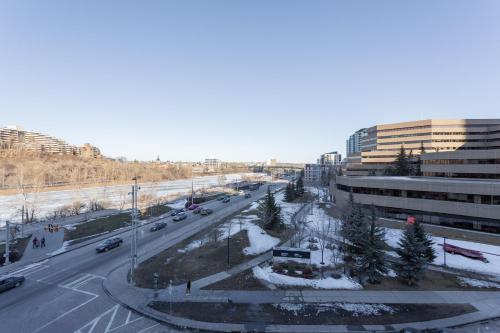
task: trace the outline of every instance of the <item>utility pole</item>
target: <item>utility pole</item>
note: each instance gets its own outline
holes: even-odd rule
[[[137,203],[138,191],[140,188],[137,183],[137,176],[131,180],[134,180],[134,184],[132,187],[132,193],[128,193],[132,195],[132,223],[131,246],[131,260],[130,283],[134,285],[134,277],[135,269],[137,265],[137,220],[138,214]]]
[[[444,241],[443,246],[444,262],[444,267],[446,267],[446,238],[448,237],[443,237]]]
[[[194,203],[194,182],[192,179],[192,190],[191,201],[191,205],[195,204]]]
[[[6,224],[6,231],[5,250],[5,265],[8,265],[10,262],[10,246],[9,241],[10,227],[10,223],[7,219]]]

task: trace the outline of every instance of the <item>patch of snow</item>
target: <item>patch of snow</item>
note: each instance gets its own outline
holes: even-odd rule
[[[272,284],[290,286],[306,286],[318,289],[348,289],[352,290],[357,289],[362,289],[361,285],[355,281],[344,275],[339,279],[335,279],[331,277],[323,279],[308,279],[297,277],[293,277],[273,272],[271,267],[262,268],[259,266],[253,267],[253,273],[256,278],[266,281]]]
[[[488,259],[488,263],[462,256],[463,255],[446,253],[446,262],[447,266],[451,267],[475,272],[500,276],[500,246],[491,245],[467,241],[452,239],[447,239],[447,243],[461,247],[482,252],[484,257]],[[444,265],[444,251],[442,247],[443,241],[443,237],[432,237],[434,242],[433,247],[437,256],[433,263],[436,265]],[[399,240],[402,236],[404,230],[386,228],[386,241],[389,246],[397,248]]]
[[[178,200],[172,203],[168,203],[166,206],[170,207],[172,209],[180,209],[185,208],[185,205],[187,201],[186,199],[180,199],[182,200]]]
[[[262,228],[250,222],[246,222],[245,226],[250,244],[250,246],[243,249],[244,255],[254,255],[258,254],[263,253],[271,249],[279,243],[280,239],[271,236],[264,232]]]
[[[390,268],[386,274],[386,276],[393,278],[397,277],[397,275],[395,271],[391,269]]]
[[[384,304],[353,303],[330,303],[306,304],[308,305],[291,303],[281,303],[279,304],[272,304],[275,308],[293,313],[294,316],[297,316],[307,309],[311,309],[316,310],[316,316],[323,312],[328,312],[332,311],[335,312],[340,309],[352,313],[352,315],[356,317],[361,316],[378,316],[385,313],[392,314],[396,311],[391,307]]]
[[[62,247],[57,250],[53,251],[54,252],[47,253],[47,255],[52,256],[54,256],[63,253],[67,251],[67,247],[71,244],[70,243],[69,241],[64,241]]]
[[[500,283],[492,282],[488,281],[469,278],[463,277],[457,277],[457,279],[460,285],[464,286],[468,286],[480,288],[500,288]]]

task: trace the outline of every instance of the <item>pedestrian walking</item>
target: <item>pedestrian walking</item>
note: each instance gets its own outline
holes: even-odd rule
[[[41,247],[45,247],[45,237],[42,237],[41,242]]]
[[[33,248],[37,247],[38,240],[36,236],[35,236],[32,241],[33,245]]]
[[[191,282],[189,279],[186,286],[186,295],[190,295],[191,283]]]

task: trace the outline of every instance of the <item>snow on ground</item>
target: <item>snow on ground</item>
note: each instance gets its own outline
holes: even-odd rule
[[[54,252],[47,253],[47,255],[52,256],[54,256],[63,253],[67,251],[67,248],[70,244],[70,242],[66,241],[64,241],[62,247],[57,250],[53,251]]]
[[[355,281],[343,275],[340,279],[335,279],[331,277],[323,279],[308,279],[297,277],[293,277],[273,272],[271,267],[262,268],[259,266],[253,267],[253,273],[256,278],[266,281],[272,284],[290,286],[306,286],[318,289],[362,289],[361,285]]]
[[[316,310],[316,316],[321,313],[326,312],[335,312],[340,309],[352,313],[352,316],[358,317],[359,316],[377,316],[388,313],[388,314],[392,314],[396,311],[391,307],[384,304],[349,303],[330,303],[308,304],[285,303],[273,304],[273,306],[277,309],[293,313],[294,316],[303,315],[302,313],[308,309]]]
[[[180,199],[182,200],[178,200],[172,203],[166,205],[172,209],[180,209],[185,208],[185,205],[187,201],[186,199]]]
[[[459,284],[463,286],[468,286],[482,288],[500,288],[500,283],[492,282],[488,281],[469,278],[463,277],[457,277]]]
[[[260,199],[259,201],[255,201],[251,203],[250,207],[247,209],[242,211],[242,213],[247,213],[254,210],[257,210],[260,204]]]
[[[250,246],[243,249],[244,255],[255,255],[263,253],[271,249],[279,243],[280,239],[269,235],[259,226],[252,222],[253,221],[259,218],[255,215],[250,215],[248,216],[241,216],[234,218],[229,222],[219,227],[220,233],[219,239],[222,240],[227,239],[228,235],[232,236],[241,231],[246,230],[250,245]],[[179,249],[178,252],[188,252],[200,247],[210,241],[209,236],[203,239],[195,240],[182,249]],[[241,218],[241,224],[239,223]]]
[[[459,269],[500,276],[500,246],[491,245],[460,240],[451,239],[447,239],[447,243],[464,248],[480,251],[488,259],[489,263],[485,263],[481,261],[468,258],[461,255],[446,253],[446,262],[447,266]],[[443,241],[443,237],[432,237],[434,241],[434,247],[437,257],[433,263],[437,265],[444,265],[444,252],[442,247]],[[398,242],[402,235],[403,231],[398,229],[390,229],[386,228],[386,241],[389,246],[394,247],[398,247]]]

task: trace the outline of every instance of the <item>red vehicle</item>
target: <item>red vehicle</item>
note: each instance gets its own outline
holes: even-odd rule
[[[188,207],[189,210],[193,210],[199,207],[201,205],[195,204],[193,204]]]
[[[445,251],[452,254],[459,254],[466,257],[473,259],[480,260],[486,263],[488,262],[488,261],[480,251],[479,251],[468,249],[463,248],[446,243],[446,244],[442,245],[444,250]]]

